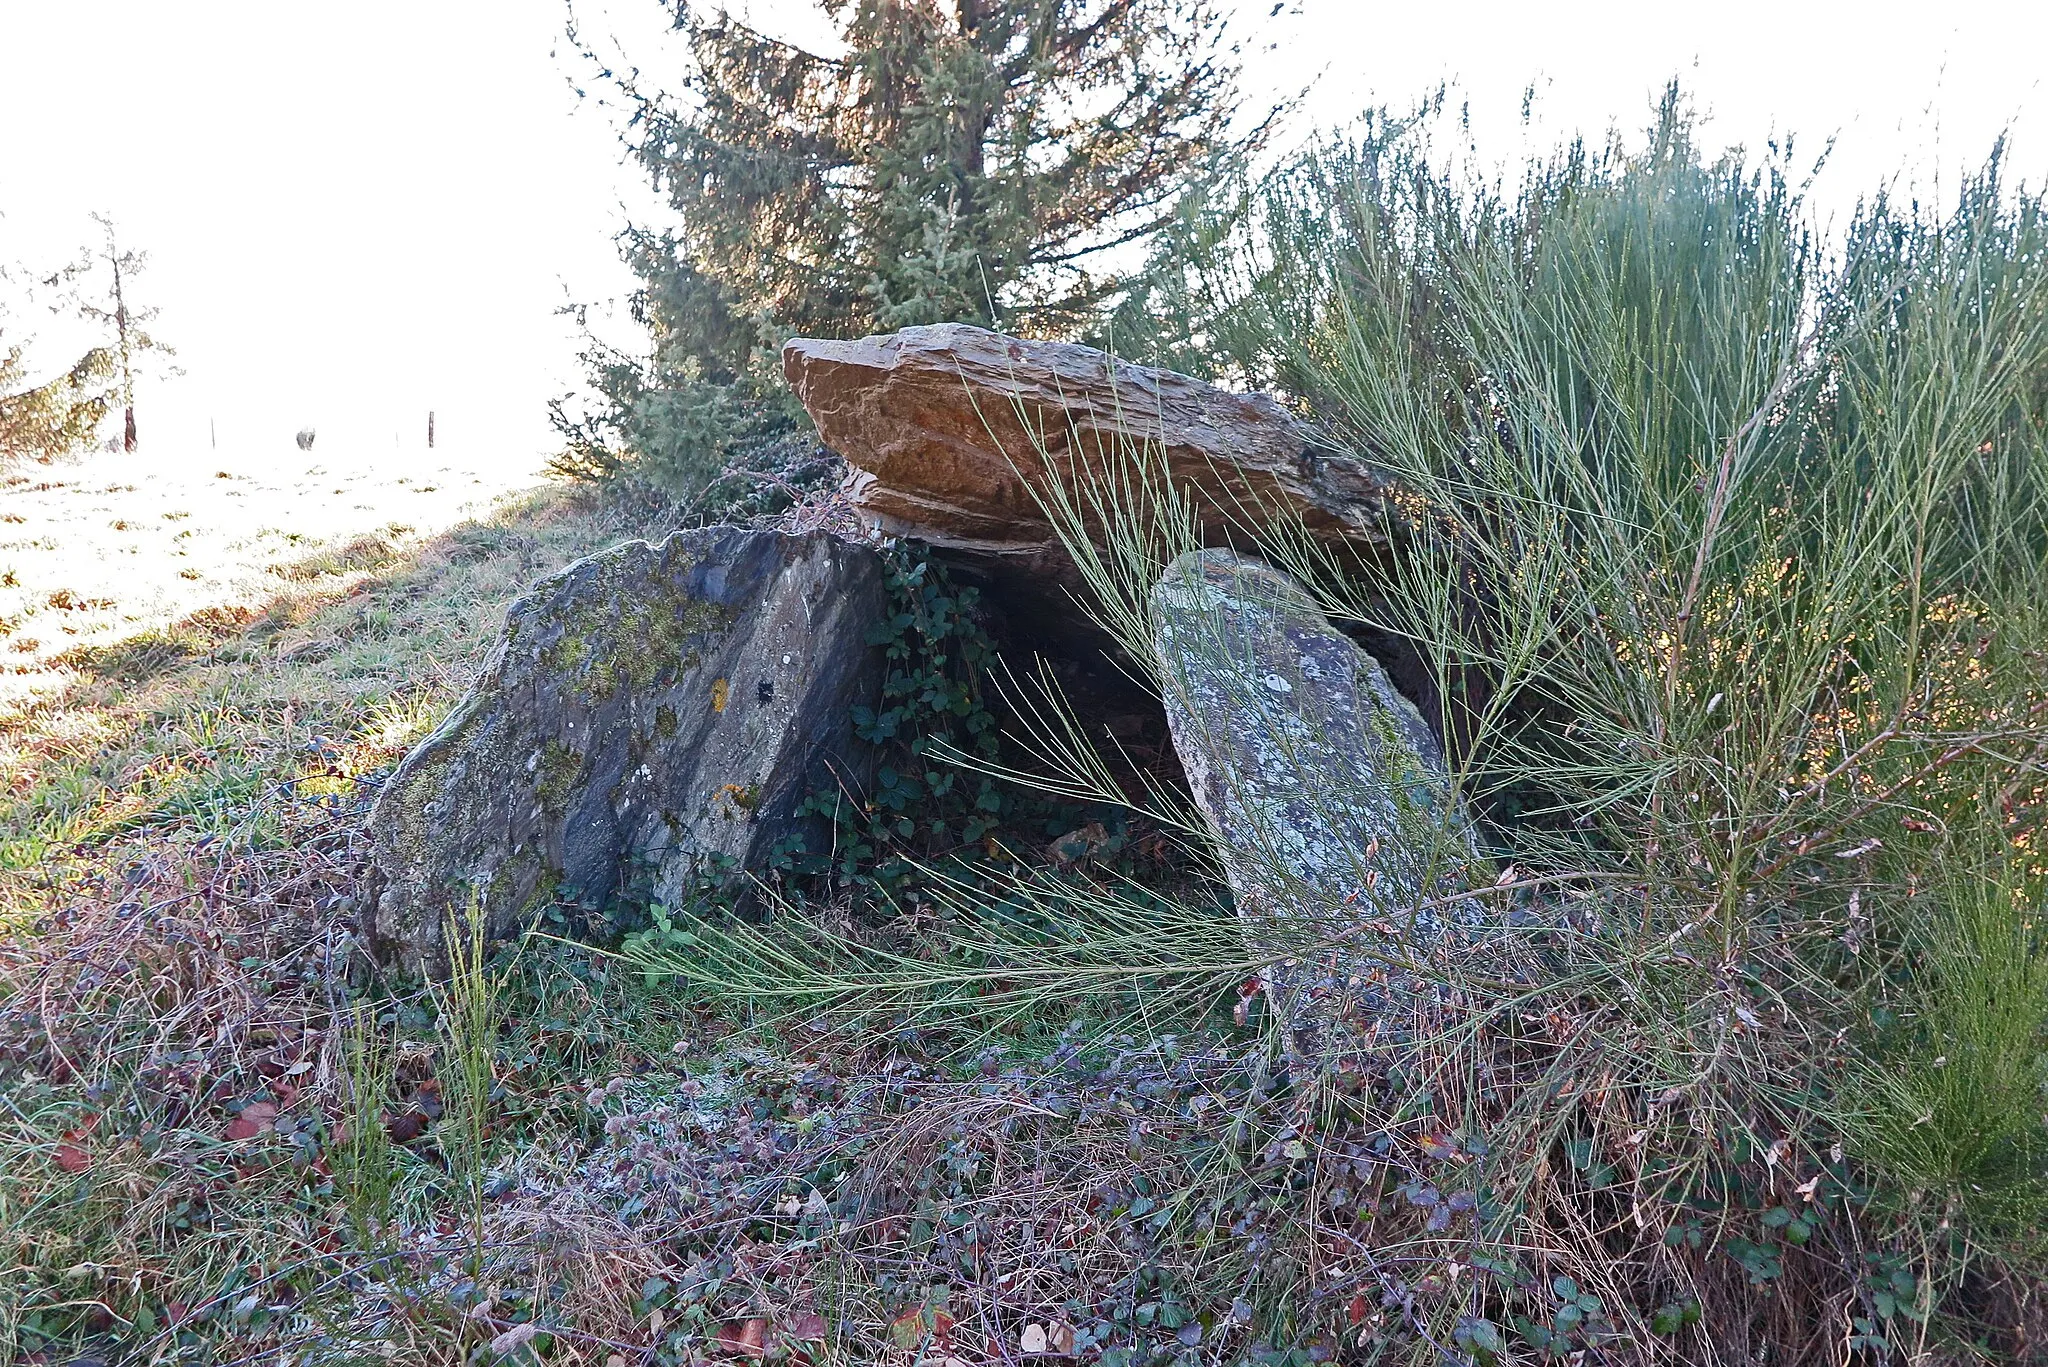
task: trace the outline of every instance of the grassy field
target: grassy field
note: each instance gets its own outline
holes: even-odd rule
[[[510,465],[471,460],[456,452],[395,454],[345,450],[258,456],[236,451],[97,452],[76,461],[0,471],[0,712],[17,710],[68,688],[94,651],[192,620],[219,623],[222,611],[264,607],[281,588],[335,570],[316,551],[332,557],[356,537],[395,544],[438,532],[489,506],[492,499],[531,482]],[[367,561],[380,553],[365,539],[354,554]]]
[[[170,1359],[194,1333],[225,1334],[251,1353],[274,1338],[272,1304],[318,1298],[306,1272],[334,1242],[336,1137],[346,1123],[352,1050],[372,1034],[404,1092],[397,1118],[441,1110],[434,1079],[418,1065],[432,1051],[432,1011],[404,998],[381,998],[351,1044],[350,928],[368,789],[359,781],[393,764],[466,686],[510,599],[534,577],[619,537],[589,497],[544,488],[432,537],[397,529],[276,548],[269,602],[197,608],[176,621],[70,648],[54,686],[32,689],[0,725],[0,1079],[0,1361],[78,1361]]]
[[[505,606],[532,578],[627,532],[578,491],[550,488],[433,536],[343,537],[279,565],[277,594],[263,607],[205,612],[68,654],[64,683],[6,718],[8,790],[0,900],[0,1362],[684,1362],[716,1357],[862,1361],[995,1356],[1037,1339],[1125,1361],[1171,1360],[1208,1331],[1246,1343],[1252,1313],[1301,1337],[1332,1302],[1314,1266],[1215,1234],[1221,1221],[1292,1248],[1301,1158],[1257,1020],[1234,1041],[1155,1034],[1167,1020],[1013,1019],[964,1056],[978,1029],[921,1029],[914,1000],[752,1011],[743,998],[540,939],[509,953],[458,952],[452,979],[428,986],[383,980],[352,942],[372,784],[453,702],[493,640]],[[1200,1194],[1210,1236],[1180,1237]],[[1307,1347],[1261,1360],[1305,1364]]]

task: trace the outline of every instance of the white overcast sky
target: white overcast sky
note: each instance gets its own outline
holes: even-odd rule
[[[145,443],[165,452],[202,452],[216,430],[223,450],[284,453],[297,426],[317,425],[323,445],[413,455],[434,408],[447,445],[471,457],[533,469],[549,445],[544,401],[576,383],[573,333],[555,311],[567,299],[614,299],[628,286],[610,243],[626,212],[646,212],[647,193],[620,158],[606,112],[576,99],[558,0],[0,0],[0,260],[55,265],[93,234],[87,213],[108,210],[153,263],[137,291],[163,310],[156,329],[179,348],[183,375],[151,383],[140,403]],[[1222,0],[1247,48],[1249,108],[1309,86],[1294,137],[1376,102],[1404,105],[1446,79],[1470,102],[1481,156],[1507,159],[1522,150],[1521,91],[1536,85],[1537,143],[1643,124],[1657,89],[1677,75],[1709,118],[1710,138],[1753,146],[1791,129],[1808,152],[1837,143],[1815,200],[1837,218],[1871,185],[1947,186],[2010,128],[2016,177],[2048,181],[2048,5],[1971,0],[1910,4],[1735,0],[1716,5],[1470,0],[1457,6],[1317,0]],[[582,0],[588,26],[639,46],[659,22],[658,0]],[[829,34],[814,3],[755,0],[732,5],[766,29],[815,42]]]

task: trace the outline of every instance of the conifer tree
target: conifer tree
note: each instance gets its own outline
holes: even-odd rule
[[[142,353],[154,351],[172,354],[172,349],[142,330],[144,324],[154,321],[159,310],[131,305],[127,288],[147,264],[147,254],[121,248],[114,223],[109,215],[96,213],[91,216],[103,231],[104,245],[89,252],[59,278],[68,280],[89,279],[103,266],[107,273],[102,295],[79,289],[76,305],[80,316],[106,330],[120,378],[120,397],[124,413],[122,445],[125,451],[133,452],[139,443],[135,411],[135,376]]]
[[[0,468],[21,460],[52,461],[87,447],[118,396],[115,380],[117,370],[111,351],[93,347],[65,372],[36,384],[29,379],[25,346],[7,344],[0,334]]]
[[[25,460],[48,462],[74,453],[91,444],[100,425],[119,396],[115,355],[107,347],[92,347],[61,372],[38,379],[30,358],[30,339],[15,320],[14,301],[28,302],[36,291],[26,272],[0,265],[0,468]]]
[[[622,242],[640,282],[634,314],[652,333],[651,359],[593,350],[594,416],[556,415],[573,448],[557,468],[603,475],[632,453],[683,482],[712,471],[737,435],[778,424],[772,354],[789,335],[855,336],[919,323],[968,321],[1033,335],[1076,336],[1116,298],[1145,241],[1171,219],[1178,200],[1258,144],[1269,122],[1235,123],[1237,55],[1210,0],[825,0],[844,51],[823,56],[682,0],[666,0],[688,61],[666,84],[646,72],[605,70],[631,108],[627,144],[676,212],[673,227],[629,229]]]

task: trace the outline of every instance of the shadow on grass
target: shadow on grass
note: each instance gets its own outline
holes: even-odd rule
[[[259,610],[240,606],[202,608],[170,626],[152,627],[116,641],[77,646],[52,658],[51,666],[85,675],[77,687],[101,680],[130,684],[139,684],[195,659],[209,657],[265,615]]]
[[[118,833],[192,824],[235,824],[222,802],[192,803],[193,792],[230,773],[255,782],[231,784],[240,795],[303,778],[309,743],[363,737],[359,766],[389,761],[383,751],[408,743],[419,718],[434,716],[452,702],[495,637],[506,606],[539,574],[630,533],[581,490],[545,487],[501,502],[493,512],[401,549],[379,536],[363,536],[274,569],[291,586],[261,605],[216,605],[114,642],[77,647],[58,659],[72,676],[0,725],[0,876],[57,858],[91,865],[94,850]],[[380,718],[394,709],[407,714],[407,725],[385,725]]]
[[[290,610],[304,606],[307,594],[286,592],[261,609],[243,605],[205,606],[173,624],[151,627],[115,641],[77,646],[52,658],[51,666],[87,676],[80,682],[107,681],[129,684],[142,683],[193,660],[212,660],[238,638],[253,643],[275,633]],[[350,592],[374,591],[389,581],[417,573],[439,555],[449,558],[467,542],[458,536],[459,530],[489,525],[470,522],[433,537],[408,553],[377,533],[358,535],[339,545],[322,547],[300,558],[267,566],[268,574],[317,592],[325,580],[340,580],[353,574],[392,571],[382,579],[357,580],[347,586]]]
[[[415,599],[445,575],[450,565],[477,566],[509,555],[520,558],[523,569],[539,571],[552,538],[535,534],[591,515],[583,490],[546,487],[504,500],[492,516],[464,521],[407,549],[396,546],[382,534],[364,534],[267,567],[267,573],[303,588],[281,592],[260,608],[242,604],[207,606],[169,625],[150,627],[115,641],[77,646],[52,658],[51,665],[83,676],[42,705],[46,710],[71,706],[98,681],[140,684],[186,664],[237,658],[239,646],[260,646],[307,621],[342,598]],[[315,653],[283,649],[278,658],[297,661]],[[630,535],[630,529],[616,528],[616,536]]]

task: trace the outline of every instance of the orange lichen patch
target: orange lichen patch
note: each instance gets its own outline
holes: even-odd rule
[[[729,808],[724,814],[731,819],[742,819],[753,812],[759,805],[762,791],[758,785],[750,786],[728,783],[718,789],[714,798],[714,806],[721,801]]]
[[[721,677],[713,683],[711,691],[712,706],[715,713],[721,713],[725,710],[729,700],[730,692],[729,680]]]

